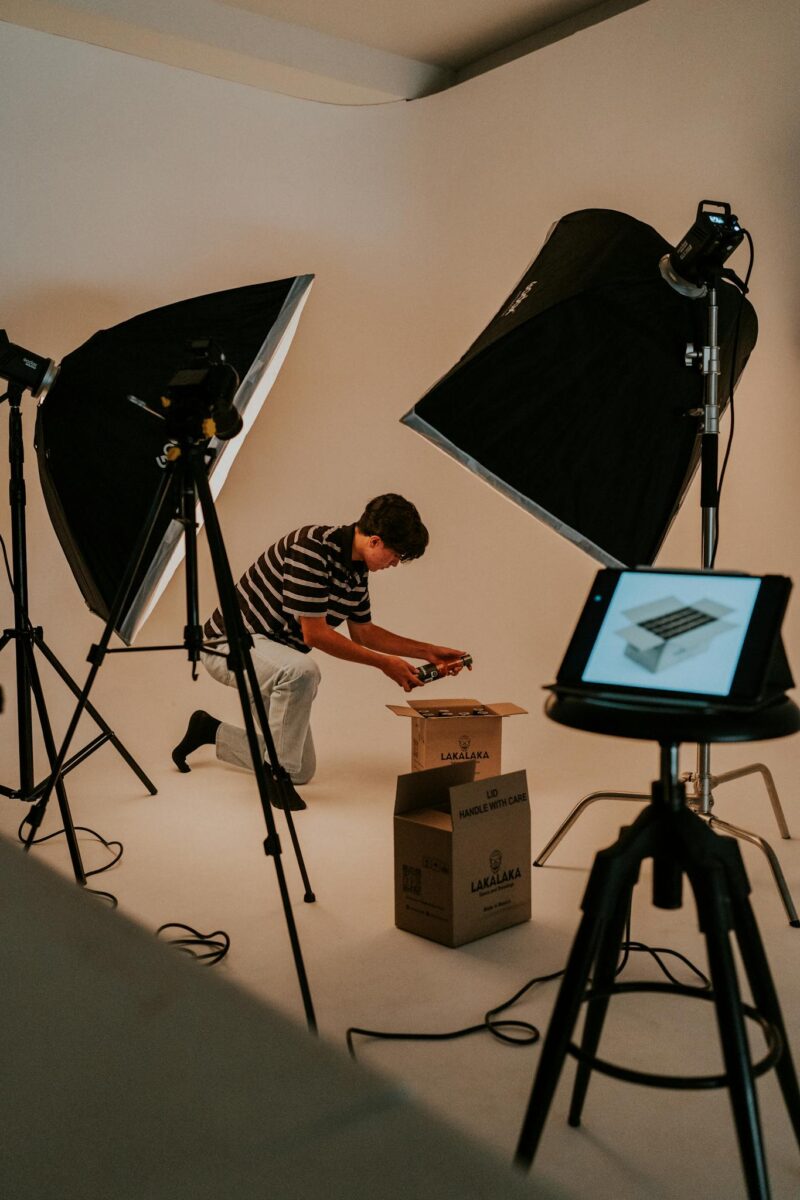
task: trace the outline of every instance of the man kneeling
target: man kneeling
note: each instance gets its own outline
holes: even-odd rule
[[[428,545],[428,533],[414,505],[392,492],[372,499],[354,526],[308,525],[290,532],[264,551],[239,580],[236,590],[244,625],[253,638],[252,659],[279,761],[295,784],[307,783],[315,773],[316,759],[310,725],[311,709],[320,680],[320,668],[308,652],[315,648],[340,659],[379,669],[407,692],[420,685],[417,669],[406,658],[434,662],[442,674],[456,674],[462,667],[463,651],[395,634],[372,623],[369,593],[369,574],[421,557]],[[253,769],[245,730],[198,711],[192,715],[185,736],[171,754],[179,770],[189,772],[187,756],[203,745],[214,744],[220,761]],[[235,687],[235,676],[227,666],[224,622],[218,608],[204,625],[205,641],[221,640],[216,654],[203,653],[201,662],[217,681]],[[346,621],[349,638],[336,631]]]

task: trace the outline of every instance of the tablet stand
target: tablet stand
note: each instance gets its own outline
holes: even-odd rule
[[[742,741],[785,736],[800,729],[800,709],[786,697],[747,714],[715,709],[701,714],[674,706],[658,709],[557,695],[547,700],[546,715],[564,725],[617,736],[657,740],[661,748],[660,777],[652,786],[651,802],[611,847],[597,854],[581,907],[584,913],[573,945],[543,1047],[517,1149],[517,1163],[531,1166],[567,1053],[579,1059],[568,1123],[578,1127],[593,1069],[624,1080],[659,1087],[691,1088],[728,1087],[749,1200],[769,1200],[769,1187],[754,1078],[774,1066],[798,1143],[800,1139],[800,1092],[773,981],[749,898],[750,889],[737,842],[714,834],[707,824],[695,820],[686,804],[685,784],[678,777],[678,746],[681,741]],[[661,1076],[617,1066],[596,1057],[609,1000],[622,991],[666,991],[710,1000],[715,1006],[725,1066],[725,1076]],[[656,984],[615,984],[620,945],[642,862],[653,859],[653,903],[664,910],[681,908],[683,875],[688,878],[696,900],[700,928],[705,936],[713,991]],[[759,1022],[769,1048],[765,1058],[754,1066],[750,1060],[744,1017]],[[734,935],[755,1007],[742,1005],[730,935]],[[580,1048],[570,1042],[582,1002],[588,1005]]]

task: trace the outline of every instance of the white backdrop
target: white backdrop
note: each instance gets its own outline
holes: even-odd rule
[[[566,755],[577,786],[596,780],[598,756],[616,764],[619,746],[555,729],[542,718],[540,685],[552,678],[596,564],[400,425],[399,418],[464,351],[538,250],[552,221],[587,205],[618,208],[652,224],[673,242],[686,232],[700,198],[729,200],[757,243],[752,298],[760,320],[760,338],[737,395],[737,439],[723,499],[720,566],[797,575],[798,443],[797,223],[800,12],[793,0],[770,0],[757,8],[745,0],[653,1],[445,93],[416,102],[344,109],[275,95],[1,23],[0,27],[3,253],[0,318],[13,341],[58,359],[100,327],[184,296],[310,271],[318,277],[284,370],[223,491],[219,509],[235,570],[242,569],[273,538],[304,521],[353,521],[370,495],[396,489],[416,501],[432,534],[425,559],[374,579],[374,619],[401,632],[467,647],[476,659],[468,691],[484,700],[510,699],[528,707],[533,715],[506,723],[507,767],[527,766],[534,788],[563,779]],[[112,658],[103,670],[94,698],[135,753],[164,759],[190,709],[203,701],[232,714],[236,703],[205,680],[193,686],[176,655]],[[82,679],[85,654],[101,627],[86,611],[43,509],[32,446],[34,403],[25,400],[32,614],[61,658]],[[317,706],[317,737],[322,753],[375,754],[404,770],[408,730],[382,707],[400,698],[382,674],[331,661]],[[695,566],[699,560],[699,516],[693,488],[661,556],[662,565]],[[182,572],[168,588],[141,641],[179,637],[184,622]],[[13,656],[7,648],[0,660],[5,696],[3,767],[13,774]],[[654,765],[647,747],[625,747],[618,783]],[[49,698],[57,725],[72,706],[55,688]],[[790,658],[800,622],[796,599],[786,626]],[[2,592],[3,624],[12,621],[9,593]],[[204,608],[210,607],[209,571],[204,567]],[[744,272],[744,249],[730,263]]]

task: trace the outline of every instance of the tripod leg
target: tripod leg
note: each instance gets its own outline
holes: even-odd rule
[[[569,831],[589,805],[600,800],[630,800],[644,803],[650,800],[650,794],[603,791],[598,791],[589,794],[581,799],[565,819],[534,861],[533,866],[543,867],[549,858]]]
[[[712,781],[714,787],[725,782],[750,775],[760,773],[767,791],[779,831],[781,839],[790,839],[791,835],[785,817],[772,773],[764,763],[755,763],[744,767],[735,769],[714,777]]]
[[[162,511],[171,503],[174,479],[171,469],[165,474],[153,501],[134,553],[129,563],[112,606],[99,644],[91,648],[89,659],[91,667],[52,770],[50,779],[36,806],[42,814],[39,818],[40,824],[54,787],[60,782],[69,749],[81,717],[88,703],[88,698],[114,631],[117,626],[153,532],[157,525]]]
[[[251,656],[249,653],[245,659],[245,667],[250,694],[273,773],[277,777],[280,768],[274,743],[268,721],[268,717]],[[309,903],[315,902],[315,895],[311,887],[289,805],[287,803],[284,808],[286,821],[304,888],[304,902]]]
[[[57,755],[40,679],[31,643],[26,640],[25,647],[28,674],[36,706],[51,773],[55,770]],[[62,778],[58,778],[55,785],[56,794],[76,883],[85,887],[86,878],[64,784]],[[30,828],[25,843],[25,852],[29,851],[44,813],[34,806],[29,813]]]
[[[709,824],[735,837],[755,845],[765,854],[771,870],[788,918],[790,926],[795,928],[800,927],[800,920],[779,861],[772,847],[761,837],[731,824],[711,815],[708,819]]]
[[[734,909],[734,929],[742,960],[756,1007],[767,1020],[779,1031],[783,1044],[783,1051],[775,1069],[797,1141],[800,1146],[800,1090],[776,991],[758,927],[749,899],[749,886],[738,846],[732,842],[735,859],[730,868],[731,884]]]
[[[236,678],[245,728],[250,746],[253,767],[268,833],[264,849],[273,860],[309,1031],[316,1032],[316,1020],[281,857],[281,852],[270,798],[266,767],[261,753],[250,701],[245,667],[248,662],[247,675],[252,677],[252,668],[246,634],[237,601],[234,583],[203,460],[196,447],[191,458],[191,468],[206,527],[206,533],[222,614],[229,640],[229,659]],[[269,733],[268,725],[265,720],[264,735]],[[261,695],[256,688],[255,697]]]
[[[689,867],[689,873],[696,899],[701,929],[705,936],[719,1030],[743,1168],[750,1200],[769,1200],[769,1187],[758,1106],[741,1003],[741,998],[729,936],[731,898],[724,868],[720,861],[707,858],[698,868]]]
[[[602,926],[597,914],[586,912],[582,919],[575,938],[544,1041],[538,1067],[515,1154],[515,1162],[522,1167],[529,1167],[535,1155],[558,1082],[586,988]]]
[[[123,759],[133,771],[148,790],[151,795],[157,794],[157,788],[134,759],[93,705],[87,700],[85,704],[85,709],[102,731]],[[78,685],[67,672],[45,642],[40,633],[36,632],[34,636],[34,643],[76,698],[80,697],[81,693]]]
[[[592,981],[592,988],[606,993],[613,985],[616,976],[620,948],[632,901],[631,892],[620,894],[617,910],[605,924],[598,950],[595,971]],[[588,1000],[581,1049],[582,1053],[591,1058],[596,1054],[610,999],[609,994]],[[568,1118],[569,1125],[579,1127],[592,1068],[589,1062],[579,1061]]]

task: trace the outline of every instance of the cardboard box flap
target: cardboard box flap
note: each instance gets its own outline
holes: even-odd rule
[[[491,818],[494,813],[510,809],[522,804],[529,807],[529,797],[526,770],[521,770],[450,787],[450,797],[454,832],[467,820],[472,824],[472,818]]]
[[[526,715],[529,711],[511,702],[499,702],[501,703],[485,704],[483,707],[487,708],[492,714],[502,717],[514,715]]]
[[[416,717],[420,711],[440,709],[444,708],[453,710],[452,717],[466,717],[472,715],[470,710],[485,709],[491,715],[502,717],[521,714],[528,714],[527,710],[511,702],[485,703],[473,698],[464,697],[458,698],[443,697],[431,700],[410,700],[404,705],[386,704],[387,708],[398,716]]]
[[[397,715],[411,717],[413,717],[417,715],[416,711],[411,707],[404,705],[395,705],[389,704],[385,706],[391,711]]]
[[[408,702],[410,706],[416,709],[445,708],[449,708],[456,705],[471,709],[474,708],[484,707],[479,700],[472,698],[448,697],[442,697],[432,700],[411,700]]]
[[[475,762],[460,762],[398,776],[394,814],[398,816],[422,808],[441,808],[450,812],[450,788],[459,785],[474,782]]]

